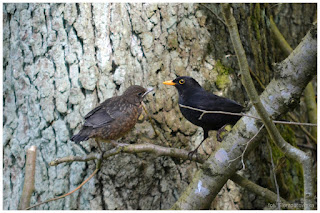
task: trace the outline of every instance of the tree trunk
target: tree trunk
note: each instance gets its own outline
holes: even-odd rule
[[[174,88],[162,86],[162,82],[174,78],[178,75],[186,75],[194,77],[205,89],[227,96],[244,104],[246,99],[240,80],[237,76],[237,64],[235,56],[226,57],[234,52],[226,27],[205,8],[197,4],[100,4],[96,3],[90,4],[46,4],[8,3],[3,5],[3,102],[3,150],[4,156],[3,187],[3,209],[17,209],[23,188],[26,150],[33,145],[37,146],[37,158],[35,177],[35,190],[31,199],[31,205],[66,193],[75,188],[95,170],[95,162],[76,162],[50,167],[49,163],[54,159],[72,155],[84,155],[90,152],[99,152],[94,141],[90,140],[76,144],[69,140],[71,136],[79,131],[85,115],[99,103],[112,96],[120,94],[131,85],[153,86],[155,90],[155,95],[148,95],[145,102],[158,131],[163,137],[156,137],[149,122],[138,123],[131,132],[119,140],[123,143],[151,143],[190,150],[200,143],[203,134],[201,129],[193,125],[182,116],[177,104],[178,96]],[[175,203],[186,188],[197,170],[197,164],[166,157],[158,157],[145,153],[133,155],[129,154],[119,154],[103,162],[102,167],[98,174],[78,191],[67,198],[41,205],[38,209],[168,209]],[[301,26],[315,14],[316,6],[295,4],[291,5],[283,4],[280,8],[300,14],[296,19],[299,23],[290,25],[290,33],[284,32],[290,39],[300,41],[309,28]],[[250,193],[243,194],[245,200],[241,201],[239,188],[233,184],[229,184],[225,194],[232,189],[230,202],[239,202],[231,208],[261,208],[266,204]],[[248,56],[252,66],[266,67],[271,70],[276,58],[269,55],[277,50],[265,48],[265,52],[254,54]],[[247,18],[254,9],[252,5],[234,4],[243,38],[250,38],[248,34]],[[260,172],[254,171],[260,167],[253,162],[249,169],[248,176],[253,176],[253,180],[261,179]],[[215,133],[211,133],[211,137],[205,145],[209,153],[216,142]],[[253,43],[245,39],[244,45],[248,52],[252,52]],[[298,7],[310,11],[302,14],[294,9]],[[227,209],[216,201],[216,205],[211,208]],[[261,45],[269,44],[271,38],[265,38]],[[281,11],[277,17],[281,24],[283,20]],[[272,77],[272,71],[264,83],[268,83]],[[103,144],[103,149],[111,148],[110,144]],[[215,8],[218,4],[210,4]]]

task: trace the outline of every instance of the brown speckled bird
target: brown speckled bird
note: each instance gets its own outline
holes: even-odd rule
[[[142,101],[146,94],[147,94],[153,90],[152,88],[146,89],[140,86],[134,85],[128,88],[121,96],[116,96],[108,99],[92,110],[85,116],[85,122],[80,132],[72,137],[71,140],[77,143],[87,140],[90,138],[95,138],[100,149],[99,141],[108,142],[109,140],[113,140],[117,139],[121,137],[131,130],[135,125],[142,111]]]

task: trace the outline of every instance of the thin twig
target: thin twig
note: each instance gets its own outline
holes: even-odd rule
[[[25,209],[26,210],[28,210],[43,204],[53,201],[63,198],[73,193],[79,189],[93,177],[99,170],[100,169],[96,169],[89,177],[76,188],[70,192],[68,192],[68,193],[58,197],[50,199],[40,203],[36,204]]]
[[[229,115],[244,116],[252,118],[259,120],[263,120],[260,118],[252,115],[248,115],[244,113],[237,113],[221,111],[209,111],[196,108],[188,106],[181,104],[178,105],[181,106],[181,107],[197,111],[202,112],[202,113],[199,118],[199,120],[201,120],[205,114],[225,114]],[[317,126],[317,124],[307,123],[302,123],[287,121],[280,121],[272,120],[273,123],[285,124],[292,125],[298,125],[313,126]]]
[[[267,138],[267,143],[270,153],[271,166],[272,166],[271,172],[272,172],[274,180],[277,193],[277,203],[276,201],[278,209],[281,210],[281,203],[280,196],[279,187],[277,181],[275,170],[275,166],[273,160],[272,152],[272,148],[271,147],[268,139]]]
[[[309,149],[314,151],[318,150],[314,147],[303,144],[297,144],[297,146],[302,148]]]
[[[43,204],[60,199],[61,199],[70,195],[78,190],[86,183],[100,170],[101,166],[101,165],[103,158],[102,159],[103,151],[102,153],[98,159],[96,166],[96,168],[92,174],[76,188],[73,190],[65,194],[55,198],[50,199],[40,203],[36,204],[25,209],[26,210],[28,210]],[[51,166],[51,163],[50,164]]]
[[[207,9],[219,19],[217,20],[220,20],[226,27],[226,24],[223,20],[223,19],[218,16],[211,8],[207,7],[204,3],[200,3],[199,5],[205,7]]]
[[[229,161],[229,163],[234,161],[240,158],[241,156],[242,167],[243,165],[243,170],[245,169],[244,156],[248,146],[251,141],[253,141],[253,140],[259,133],[262,129],[263,129],[264,125],[262,125],[254,136],[247,142],[244,150],[241,155],[236,158]]]
[[[311,134],[304,126],[300,125],[299,126],[300,128],[310,139],[316,143],[317,143],[317,139],[311,135]],[[295,122],[298,122],[298,119],[292,114],[294,113],[288,113],[289,117]]]

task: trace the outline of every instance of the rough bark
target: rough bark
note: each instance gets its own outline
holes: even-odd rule
[[[100,102],[114,95],[122,93],[129,85],[136,84],[155,87],[155,95],[148,96],[146,103],[161,138],[155,138],[151,125],[147,122],[137,124],[134,130],[119,141],[125,143],[140,143],[147,142],[159,145],[190,150],[202,140],[202,131],[184,119],[179,111],[177,103],[177,92],[172,88],[164,87],[160,82],[173,78],[177,75],[188,75],[195,78],[208,90],[230,97],[244,104],[245,96],[236,72],[237,66],[233,57],[224,57],[234,51],[225,27],[217,18],[212,25],[208,20],[212,20],[206,10],[194,4],[43,4],[3,4],[3,120],[3,168],[3,209],[17,209],[23,185],[25,165],[25,150],[34,145],[38,146],[37,157],[35,191],[31,199],[32,204],[61,195],[75,188],[95,170],[94,162],[67,163],[56,166],[48,166],[53,159],[74,155],[81,156],[98,151],[94,143],[89,141],[76,145],[68,139],[79,130],[85,114]],[[174,204],[189,183],[196,170],[196,164],[182,163],[169,157],[156,157],[152,154],[141,153],[136,155],[124,154],[112,157],[103,163],[102,171],[78,192],[67,198],[40,206],[36,209],[168,209]],[[225,194],[230,190],[230,196],[239,202],[242,208],[260,208],[264,204],[256,195],[241,192],[234,185],[229,184]],[[289,35],[293,34],[296,40],[300,40],[307,30],[300,30],[306,20],[290,25]],[[256,180],[260,177],[256,169],[262,164],[252,157],[252,163],[246,176]],[[240,9],[237,18],[249,14],[248,5],[235,4]],[[244,39],[248,38],[248,27],[244,24],[240,24],[240,33]],[[207,152],[211,152],[215,136],[206,141]],[[274,21],[282,21],[283,26],[287,26],[288,20],[283,22],[281,10]],[[292,12],[296,7],[283,4],[286,13]],[[225,204],[217,199],[221,209],[225,209]],[[246,41],[245,48],[250,52],[250,44]],[[295,15],[295,21],[299,22],[299,17]],[[214,48],[210,46],[214,40]]]
[[[80,155],[90,152],[97,152],[95,144],[89,141],[76,145],[68,139],[79,130],[85,114],[100,102],[116,94],[120,94],[131,84],[154,87],[157,95],[147,97],[146,104],[157,126],[157,130],[164,136],[163,140],[155,139],[151,126],[147,121],[139,124],[120,142],[131,143],[147,142],[169,146],[191,149],[192,141],[201,141],[200,131],[182,117],[176,103],[177,98],[175,89],[162,87],[161,81],[176,77],[174,73],[193,76],[203,83],[206,74],[210,73],[214,62],[206,62],[207,67],[202,66],[203,54],[209,35],[204,25],[199,25],[199,19],[204,18],[201,12],[196,12],[196,5],[192,4],[4,4],[3,10],[4,18],[4,149],[4,209],[17,209],[24,179],[25,150],[32,145],[38,146],[35,191],[31,199],[31,204],[64,194],[77,186],[92,173],[95,167],[94,162],[63,164],[51,168],[48,164],[54,159],[73,154]],[[167,157],[156,158],[152,155],[146,154],[133,155],[123,154],[105,161],[98,175],[81,190],[69,197],[37,207],[40,209],[167,209],[178,199],[179,195],[188,183],[188,179],[194,171],[194,165],[182,164]]]

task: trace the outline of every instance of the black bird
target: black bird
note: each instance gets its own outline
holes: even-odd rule
[[[221,111],[228,112],[239,113],[243,110],[243,106],[232,100],[222,97],[213,94],[203,89],[196,80],[191,77],[186,76],[182,76],[172,80],[163,82],[163,84],[176,86],[179,94],[179,104],[180,110],[184,117],[188,120],[195,125],[202,127],[204,133],[204,137],[202,141],[195,150],[189,153],[189,156],[197,152],[198,148],[204,141],[208,136],[208,132],[211,130],[218,130],[217,137],[220,142],[220,131],[223,130],[224,126],[228,124],[234,124],[242,117],[237,115],[217,114],[211,114],[207,113],[203,115],[202,119],[199,119],[202,114],[202,112],[180,106],[180,104],[194,108],[209,111]]]
[[[142,101],[146,94],[153,90],[152,88],[146,89],[140,86],[134,85],[128,88],[121,96],[117,96],[110,98],[106,100],[88,113],[85,117],[85,121],[83,126],[79,133],[73,136],[71,140],[77,143],[87,140],[90,138],[95,138],[98,145],[101,151],[102,151],[98,141],[99,140],[106,142],[117,139],[121,137],[132,129],[135,125],[142,111]]]

